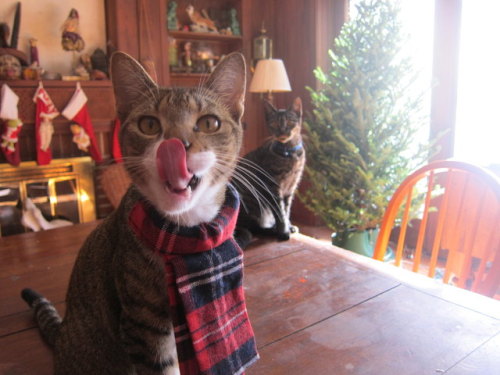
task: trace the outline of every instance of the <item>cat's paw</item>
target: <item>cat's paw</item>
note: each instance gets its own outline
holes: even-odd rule
[[[245,228],[237,228],[234,233],[234,238],[237,243],[240,247],[240,248],[244,250],[249,244],[252,241],[253,237],[252,233],[247,229]]]
[[[299,233],[299,227],[294,225],[290,225],[289,227],[290,233]]]
[[[290,238],[290,233],[286,232],[287,233],[279,233],[277,236],[278,241],[288,241]]]

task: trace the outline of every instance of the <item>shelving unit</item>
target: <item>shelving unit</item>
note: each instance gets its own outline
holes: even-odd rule
[[[225,35],[214,33],[205,33],[185,31],[169,31],[169,36],[173,37],[177,39],[188,40],[197,40],[210,41],[225,42],[229,43],[233,42],[237,42],[241,43],[243,37],[232,35]]]
[[[158,84],[162,86],[195,87],[207,78],[207,73],[180,72],[170,68],[169,59],[169,38],[174,38],[179,44],[188,41],[207,44],[219,55],[237,51],[242,52],[248,65],[252,60],[252,39],[258,35],[263,22],[269,26],[269,36],[273,35],[274,16],[276,4],[269,0],[175,0],[177,4],[176,12],[179,30],[168,30],[168,5],[171,0],[106,0],[106,22],[108,38],[115,48],[129,54],[141,62],[153,63],[156,72]],[[241,31],[241,36],[193,32],[184,29],[192,23],[185,9],[190,3],[198,10],[205,9],[214,20],[224,19],[223,12],[235,8]],[[257,147],[268,134],[263,119],[263,108],[260,96],[248,93],[245,100],[245,113],[243,121],[248,130],[244,138],[242,153]],[[248,83],[251,79],[250,69],[248,69]]]
[[[181,86],[192,86],[196,85],[207,76],[210,71],[209,63],[214,65],[222,56],[235,51],[243,51],[243,37],[239,35],[228,35],[215,32],[201,32],[185,31],[192,23],[185,8],[193,2],[188,0],[178,0],[176,12],[178,24],[181,30],[168,30],[169,55],[169,71],[170,85]],[[231,8],[236,9],[240,29],[242,24],[241,5],[242,0],[234,0],[220,1],[204,0],[194,3],[196,12],[200,12],[205,9],[216,14],[212,17],[219,28],[228,26],[227,14]],[[188,66],[185,51],[189,48],[192,66]],[[199,53],[208,55],[200,58]]]

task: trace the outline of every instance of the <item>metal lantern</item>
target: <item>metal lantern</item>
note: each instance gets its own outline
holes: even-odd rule
[[[267,59],[272,58],[272,39],[266,35],[267,30],[262,25],[261,31],[260,29],[261,34],[253,40],[253,58],[254,62],[263,59]]]

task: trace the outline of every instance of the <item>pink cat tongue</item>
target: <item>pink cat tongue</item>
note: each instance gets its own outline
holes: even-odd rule
[[[157,151],[156,162],[159,175],[162,180],[175,192],[181,192],[186,189],[193,175],[193,174],[188,171],[186,160],[186,152],[184,144],[178,138],[172,138],[162,142]]]

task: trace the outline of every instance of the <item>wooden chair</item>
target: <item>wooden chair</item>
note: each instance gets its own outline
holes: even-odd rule
[[[500,277],[500,179],[484,169],[464,162],[446,160],[433,162],[419,169],[406,178],[396,191],[390,201],[383,218],[373,257],[381,261],[389,245],[395,249],[395,265],[401,266],[402,262],[410,267],[414,273],[424,268],[428,276],[434,278],[440,271],[444,283],[450,283],[492,297],[499,293]],[[403,259],[404,250],[408,257]]]
[[[130,178],[127,173],[124,167],[123,163],[115,163],[117,164],[112,164],[104,168],[100,174],[100,182],[104,192],[111,204],[116,210],[123,196],[126,192],[131,182]]]

